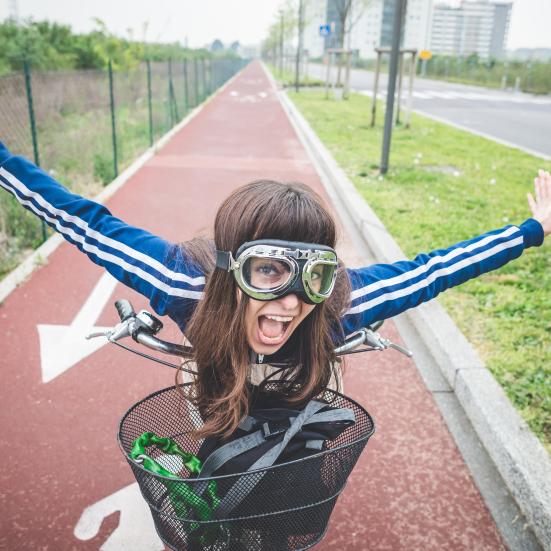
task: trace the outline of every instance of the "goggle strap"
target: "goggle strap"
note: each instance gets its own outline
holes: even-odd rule
[[[220,251],[216,250],[216,267],[222,269],[226,271],[230,271],[233,263],[233,259],[231,253],[227,251]]]

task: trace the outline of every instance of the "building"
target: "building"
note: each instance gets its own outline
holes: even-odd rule
[[[394,12],[397,0],[353,0],[348,18],[353,24],[350,32],[346,34],[344,47],[352,50],[361,58],[368,59],[376,57],[375,48],[383,46],[390,46],[392,34]],[[335,0],[314,0],[306,4],[305,15],[304,48],[308,50],[310,57],[321,57],[327,47],[336,47],[339,43],[339,37],[342,32]],[[406,48],[426,49],[429,45],[433,0],[409,0],[405,20],[402,46]],[[330,37],[322,37],[319,33],[319,25],[331,25],[332,31]]]
[[[309,57],[316,58],[323,56],[325,49],[325,38],[320,33],[320,25],[326,25],[326,18],[327,4],[326,0],[315,0],[304,3],[304,11],[303,16],[304,20],[303,43],[303,48],[308,51]]]
[[[500,58],[504,57],[512,4],[508,2],[492,3],[487,0],[469,1],[463,0],[458,7],[445,4],[434,6],[430,47],[434,53],[439,54],[458,56],[466,56],[476,53],[482,58]]]

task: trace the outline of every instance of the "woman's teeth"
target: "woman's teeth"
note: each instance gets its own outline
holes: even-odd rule
[[[270,319],[281,322],[285,323],[289,322],[293,320],[293,317],[291,316],[284,316],[270,315],[266,315],[267,318]]]

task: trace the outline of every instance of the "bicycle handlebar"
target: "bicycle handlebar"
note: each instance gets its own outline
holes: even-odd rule
[[[127,319],[136,315],[132,306],[129,301],[125,299],[115,301],[115,306],[120,317],[121,321],[125,321]]]
[[[192,347],[165,341],[155,336],[163,327],[162,322],[146,310],[142,310],[136,314],[130,302],[125,299],[115,301],[115,305],[121,321],[115,327],[99,332],[91,333],[85,337],[88,339],[103,336],[114,343],[126,337],[130,336],[137,342],[151,349],[166,354],[189,359],[192,355]],[[348,336],[344,343],[335,349],[335,355],[340,356],[352,353],[373,350],[383,350],[392,348],[410,357],[413,355],[409,350],[382,337],[376,332],[384,322],[380,321],[370,326],[363,328]],[[362,345],[366,345],[370,348],[355,350]]]

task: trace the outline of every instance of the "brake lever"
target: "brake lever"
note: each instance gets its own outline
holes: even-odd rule
[[[84,337],[89,340],[90,339],[98,337],[106,337],[109,341],[114,342],[126,337],[132,335],[134,326],[134,318],[131,318],[121,322],[114,327],[101,331],[91,332]]]
[[[103,331],[95,332],[86,335],[86,339],[89,339],[102,336],[106,337],[109,341],[114,342],[126,337],[130,336],[137,341],[137,334],[142,331],[150,335],[155,335],[161,330],[163,326],[162,322],[145,310],[142,310],[136,314],[133,311],[116,326]]]
[[[412,352],[406,348],[394,343],[387,339],[380,336],[379,333],[376,333],[370,329],[367,329],[365,343],[370,346],[376,349],[380,350],[384,350],[390,348],[394,349],[403,354],[409,357],[413,356]]]

